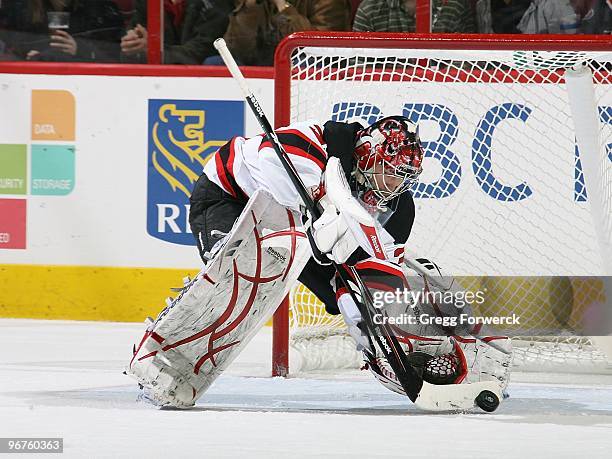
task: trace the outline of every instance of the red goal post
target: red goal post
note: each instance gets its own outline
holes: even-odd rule
[[[612,159],[612,106],[611,87],[612,37],[571,35],[439,35],[321,32],[301,32],[288,37],[277,47],[275,59],[275,127],[280,127],[299,120],[360,117],[365,121],[401,108],[416,121],[426,123],[441,120],[439,140],[429,140],[429,156],[443,163],[440,181],[424,174],[427,182],[415,192],[424,202],[421,213],[441,228],[451,209],[455,216],[460,200],[469,200],[463,219],[477,218],[483,228],[473,234],[452,218],[446,225],[454,230],[436,234],[436,241],[424,243],[423,228],[415,228],[415,249],[425,248],[424,256],[429,256],[457,275],[611,275],[608,254],[612,258],[607,231],[610,227],[612,172],[604,157],[584,153],[597,148],[591,140],[597,136]],[[289,305],[286,301],[275,314],[273,336],[273,376],[287,375],[289,359]],[[565,94],[563,84],[585,61],[590,69],[595,95],[589,95],[589,84],[577,77],[576,89]],[[498,256],[496,251],[481,254],[481,269],[474,271],[467,256],[487,243],[501,244],[493,249],[508,252]],[[530,171],[508,159],[511,147],[519,152],[521,162],[534,160],[533,169],[544,170],[545,178],[541,181],[529,175]],[[566,224],[586,240],[575,244],[554,226]],[[524,234],[511,235],[499,222],[505,219],[526,226]],[[443,137],[452,138],[456,155],[444,157]],[[518,122],[528,127],[520,136],[507,130]],[[498,151],[496,176],[491,169],[491,151]],[[558,170],[548,172],[547,166],[562,156]],[[487,122],[487,118],[508,120],[502,127]],[[449,245],[465,247],[461,252],[447,253]],[[553,221],[542,220],[542,213],[551,211]],[[478,119],[469,117],[478,110],[487,114]],[[560,248],[568,249],[567,260],[561,260]],[[564,193],[563,200],[555,198],[560,189]],[[475,134],[468,139],[466,126]],[[590,97],[594,98],[594,104],[584,103]],[[468,174],[474,183],[466,185]],[[472,172],[466,165],[471,159]],[[565,218],[556,216],[569,211]]]

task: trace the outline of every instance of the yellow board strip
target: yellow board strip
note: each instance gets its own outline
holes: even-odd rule
[[[165,298],[177,295],[169,288],[182,286],[182,278],[196,275],[198,270],[181,269],[131,268],[70,266],[9,265],[0,265],[0,317],[10,318],[64,319],[69,320],[142,322],[147,316],[156,317],[165,305]]]

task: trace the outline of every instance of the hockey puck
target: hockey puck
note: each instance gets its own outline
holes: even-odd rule
[[[476,397],[475,401],[476,405],[486,412],[492,412],[496,410],[500,403],[499,398],[492,391],[484,390]]]

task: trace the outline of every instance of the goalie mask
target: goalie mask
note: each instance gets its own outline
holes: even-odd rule
[[[406,118],[401,116],[393,116],[383,118],[370,126],[358,132],[354,155],[357,160],[357,167],[355,173],[357,181],[363,189],[362,199],[367,203],[380,208],[385,206],[388,202],[406,191],[418,178],[422,170],[423,150],[418,134],[416,125]]]

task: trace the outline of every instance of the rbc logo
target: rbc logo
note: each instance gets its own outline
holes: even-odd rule
[[[244,136],[244,101],[162,100],[149,100],[148,114],[147,221],[147,231],[149,235],[168,242],[185,245],[195,245],[195,241],[190,231],[188,222],[189,200],[193,187],[211,154],[215,152],[231,138],[237,135]]]
[[[441,174],[434,183],[417,183],[412,191],[415,198],[441,199],[451,196],[459,187],[464,173],[454,145],[459,133],[459,121],[457,116],[449,107],[439,104],[418,104],[406,103],[403,107],[402,114],[416,124],[425,121],[432,121],[438,124],[440,133],[438,139],[423,143],[426,157],[431,157],[441,164]],[[504,103],[489,108],[480,119],[472,140],[471,151],[471,167],[479,188],[492,199],[505,202],[516,202],[529,198],[533,193],[532,187],[525,181],[511,184],[505,183],[495,175],[492,158],[492,145],[496,128],[502,123],[508,120],[517,120],[526,124],[532,112],[532,108],[519,103]],[[332,120],[343,121],[355,117],[363,119],[367,124],[371,124],[384,116],[380,108],[372,104],[364,102],[339,102],[332,107]],[[587,195],[578,146],[574,147],[574,202],[587,201]],[[599,106],[598,110],[600,124],[612,126],[612,106]],[[605,150],[608,157],[612,162],[612,144],[606,144]]]

